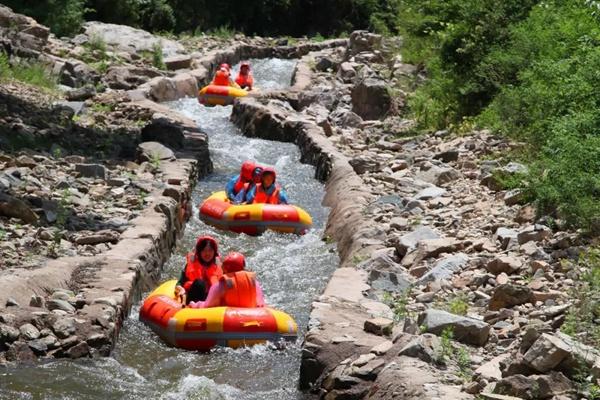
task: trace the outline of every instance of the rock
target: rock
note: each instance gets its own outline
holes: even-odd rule
[[[72,359],[82,358],[80,357],[88,356],[90,351],[89,345],[84,341],[81,342],[69,348],[65,353],[66,356]]]
[[[496,311],[505,308],[530,302],[533,300],[533,291],[528,287],[508,283],[497,286],[491,299],[489,305],[489,310]]]
[[[75,171],[78,172],[81,177],[97,178],[106,179],[106,169],[103,165],[97,164],[75,164]]]
[[[552,237],[552,231],[547,227],[543,225],[533,225],[535,226],[530,226],[519,232],[517,236],[518,243],[521,245],[530,241],[534,241],[538,242],[548,238]]]
[[[43,308],[44,306],[44,299],[42,296],[36,295],[32,295],[30,301],[29,305],[32,307]]]
[[[384,80],[376,78],[366,78],[353,87],[351,94],[352,100],[352,111],[365,120],[372,120],[379,119],[387,115],[390,111],[392,107],[392,98],[388,85]]]
[[[66,92],[66,96],[67,100],[72,101],[84,101],[96,95],[96,88],[92,85],[85,85],[85,86],[75,89],[70,90]]]
[[[172,150],[158,142],[145,142],[138,145],[136,152],[137,154],[136,159],[140,162],[156,160],[167,160],[174,159],[175,156]]]
[[[325,72],[328,70],[335,70],[335,62],[330,58],[326,56],[322,56],[317,58],[317,63],[316,61],[315,69],[318,71]]]
[[[474,375],[482,379],[489,381],[497,381],[502,379],[502,373],[500,367],[500,363],[505,360],[510,359],[511,355],[507,353],[496,357],[480,366],[475,370]]]
[[[449,167],[440,167],[435,165],[431,165],[428,169],[422,169],[416,174],[417,178],[429,183],[439,186],[448,183],[452,182],[462,177],[461,173],[453,168]]]
[[[490,325],[482,321],[472,318],[452,314],[445,311],[433,309],[429,309],[419,315],[418,324],[427,330],[425,331],[439,335],[448,327],[452,328],[454,339],[464,343],[482,346],[487,342],[491,328]]]
[[[564,341],[549,334],[543,333],[534,343],[524,355],[523,357],[525,362],[536,370],[543,373],[552,370],[562,362],[571,352],[571,348]]]
[[[89,234],[81,234],[77,236],[74,240],[76,244],[81,245],[94,245],[102,243],[117,243],[120,237],[120,233],[116,231],[110,230],[102,230]]]
[[[435,335],[426,333],[412,339],[412,340],[399,351],[398,356],[416,357],[427,363],[431,363],[435,361],[439,353],[440,345],[440,339]]]
[[[369,281],[372,288],[393,293],[404,293],[413,283],[413,279],[398,266],[395,270],[383,270],[376,268],[372,269],[369,274]]]
[[[96,37],[101,39],[108,45],[118,50],[132,54],[142,52],[153,52],[156,45],[160,45],[164,56],[170,56],[184,51],[183,46],[176,41],[155,36],[143,30],[134,28],[129,26],[112,24],[95,21],[83,23],[83,28],[88,38]]]
[[[377,34],[371,33],[367,31],[361,30],[352,32],[349,39],[346,57],[358,54],[358,53],[372,51],[380,48],[382,41],[382,36]]]
[[[454,274],[463,269],[467,265],[469,258],[465,253],[459,253],[454,255],[448,256],[437,262],[433,268],[420,278],[416,284],[423,285],[433,281],[448,279]]]
[[[5,216],[11,218],[16,218],[21,219],[24,223],[32,224],[36,222],[39,218],[38,216],[26,203],[19,199],[9,195],[5,193],[0,192],[0,215]]]
[[[437,159],[438,159],[444,162],[444,163],[448,163],[453,161],[457,161],[459,156],[459,151],[454,149],[452,150],[448,150],[437,154],[432,158]]]
[[[10,346],[6,352],[5,356],[7,361],[12,361],[20,363],[32,363],[36,361],[36,357],[35,355],[27,343],[21,341],[17,341]]]
[[[345,62],[344,62],[340,64],[338,71],[338,75],[342,80],[345,83],[353,83],[353,82],[357,75],[357,73],[353,63]]]
[[[20,334],[20,330],[12,326],[4,324],[0,324],[0,344],[11,343],[15,341],[19,338]]]
[[[365,354],[362,354],[351,364],[352,366],[361,367],[365,365],[369,362],[377,357],[377,355],[373,353],[369,353]]]
[[[536,211],[534,207],[530,205],[526,205],[522,207],[521,207],[517,213],[515,217],[515,222],[522,223],[533,222],[535,219],[536,215]]]
[[[163,62],[168,70],[172,70],[187,69],[191,67],[192,58],[188,55],[175,55],[164,58]]]
[[[338,108],[328,116],[335,125],[344,128],[358,128],[363,124],[363,120],[360,116],[353,112],[349,110],[341,108]]]
[[[436,239],[441,238],[439,234],[431,229],[425,226],[419,226],[418,228],[411,232],[400,237],[399,241],[395,245],[397,253],[401,257],[405,256],[406,254],[417,247],[418,242],[428,239]]]
[[[409,224],[409,221],[405,218],[399,217],[395,217],[390,220],[390,226],[392,229],[401,230],[405,229]]]
[[[426,188],[422,190],[415,195],[414,199],[419,200],[427,200],[439,197],[445,194],[446,190],[442,188],[436,187],[438,186],[434,186],[432,187]]]
[[[18,307],[21,305],[13,298],[9,297],[6,302],[6,306],[9,307]]]
[[[365,380],[373,381],[377,377],[378,373],[382,370],[385,365],[385,360],[379,359],[374,359],[363,366],[354,371],[349,375],[355,376]]]
[[[513,396],[517,396],[522,399],[549,399],[562,394],[568,393],[573,388],[571,383],[561,372],[553,372],[550,376],[540,375],[525,376],[519,374],[507,377],[501,380],[496,386],[494,391],[498,393]]]
[[[366,320],[364,323],[364,331],[378,335],[390,335],[392,331],[393,325],[393,321],[389,319],[383,318],[373,318],[375,319]]]
[[[189,97],[196,97],[199,89],[197,80],[192,74],[188,73],[181,73],[173,77],[172,80],[175,86],[176,90],[176,98]]]
[[[515,230],[501,227],[496,230],[495,235],[495,240],[501,241],[501,246],[502,250],[505,250],[512,246],[518,244],[517,237],[517,233]]]
[[[29,323],[28,323],[19,327],[20,334],[26,341],[37,339],[40,337],[40,333],[38,329],[36,327]]]
[[[522,268],[522,264],[521,260],[513,256],[501,256],[495,258],[487,264],[486,268],[490,272],[494,274],[498,274],[502,273],[511,274],[517,272]]]
[[[38,164],[34,159],[26,155],[23,155],[16,158],[16,163],[18,167],[33,168],[37,166]]]
[[[386,354],[393,346],[393,345],[392,341],[387,340],[377,345],[372,348],[371,347],[370,353],[372,353],[379,356]]]
[[[75,308],[68,302],[64,300],[53,299],[49,299],[47,303],[47,308],[52,311],[53,310],[60,310],[64,311],[68,313],[72,313],[75,312]]]
[[[356,173],[360,175],[364,174],[366,172],[374,172],[380,169],[380,163],[376,161],[368,156],[362,155],[349,160],[350,165],[351,165]]]
[[[75,331],[75,322],[73,318],[61,318],[56,321],[52,326],[54,332],[58,338],[65,339],[72,335]]]
[[[424,260],[435,257],[443,253],[452,253],[460,247],[460,242],[454,239],[446,238],[440,238],[438,239],[427,239],[419,241],[417,248],[405,256],[402,260],[402,265],[407,267],[414,266]]]
[[[37,340],[32,340],[27,342],[28,345],[35,354],[39,356],[40,355],[44,355],[48,349],[48,345],[41,339],[35,339]]]
[[[152,79],[146,83],[149,89],[149,95],[151,99],[157,102],[162,102],[175,100],[179,97],[178,94],[178,90],[174,80],[166,77],[157,77]]]
[[[521,190],[519,189],[508,190],[504,195],[504,201],[506,205],[511,206],[519,203],[523,201],[524,196]]]

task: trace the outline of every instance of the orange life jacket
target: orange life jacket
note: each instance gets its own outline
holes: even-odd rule
[[[234,307],[256,307],[256,280],[254,272],[242,271],[237,271],[237,272],[225,274],[222,278],[225,287],[224,290],[224,300],[225,306]]]
[[[251,88],[253,85],[253,77],[251,73],[245,74],[245,75],[240,72],[237,76],[235,82],[242,88],[247,88],[245,87]]]
[[[207,267],[203,266],[196,257],[194,251],[187,254],[187,262],[185,271],[185,275],[187,279],[183,286],[186,291],[188,291],[195,280],[199,279],[204,281],[207,285],[207,289],[214,284],[216,284],[223,274],[221,268],[217,265],[213,263]]]
[[[216,72],[216,73],[212,83],[213,85],[224,86],[229,86],[229,74],[225,71],[220,70]]]
[[[276,184],[275,189],[270,196],[265,192],[261,184],[257,184],[256,187],[255,196],[252,204],[262,203],[275,204],[280,204],[279,195],[280,190],[280,186]]]

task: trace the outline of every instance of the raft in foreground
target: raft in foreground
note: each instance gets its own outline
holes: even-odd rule
[[[297,336],[297,323],[286,313],[266,307],[262,308],[250,308],[218,307],[202,309],[185,308],[174,298],[175,279],[162,284],[147,297],[140,310],[140,320],[146,324],[164,341],[173,346],[190,350],[208,351],[215,346],[225,346],[234,348],[263,343],[267,341],[276,342],[283,340],[295,340]]]
[[[312,227],[312,218],[307,212],[297,206],[289,205],[261,204],[233,205],[228,201],[225,191],[214,193],[200,205],[199,217],[206,223],[225,230],[253,235],[261,234],[268,229],[280,232],[302,234],[306,233]]]
[[[224,106],[233,104],[234,100],[239,97],[245,97],[248,93],[246,90],[230,86],[208,85],[201,89],[198,94],[198,99],[200,103],[206,106],[211,106],[220,105]]]

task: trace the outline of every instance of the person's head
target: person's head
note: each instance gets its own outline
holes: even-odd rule
[[[196,255],[200,263],[207,265],[213,263],[218,255],[218,247],[217,243],[215,239],[209,236],[202,236],[197,239],[195,251],[196,251]]]
[[[221,69],[225,69],[227,71],[231,70],[230,69],[230,65],[227,63],[222,63],[219,68]]]
[[[268,188],[272,186],[275,183],[276,179],[276,174],[274,169],[272,168],[264,168],[261,177],[261,182],[263,186],[263,187]]]
[[[256,166],[253,172],[253,182],[256,184],[260,183],[263,170],[263,168],[259,166]]]
[[[245,61],[246,62],[242,62],[240,66],[240,72],[243,74],[248,74],[250,70],[250,66],[249,62]]]
[[[225,256],[223,261],[222,268],[224,273],[231,273],[240,271],[244,270],[245,266],[245,259],[244,255],[238,252],[232,252]]]
[[[253,178],[253,172],[256,167],[255,163],[251,161],[247,160],[242,163],[241,168],[240,174],[243,180],[246,181],[251,181]]]

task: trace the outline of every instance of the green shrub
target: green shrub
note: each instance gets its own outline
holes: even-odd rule
[[[57,83],[57,78],[49,73],[43,65],[38,62],[30,61],[27,62],[23,61],[19,62],[14,65],[11,65],[7,54],[1,51],[0,52],[0,80],[10,80],[12,79],[33,85],[45,89],[52,91],[56,89]]]
[[[157,68],[160,69],[166,69],[163,58],[162,47],[160,43],[156,43],[153,45],[152,56],[152,65]]]

